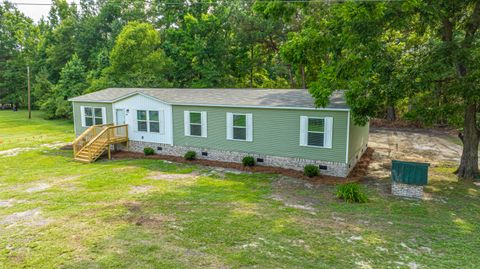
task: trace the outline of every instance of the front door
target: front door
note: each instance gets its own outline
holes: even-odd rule
[[[116,125],[123,125],[126,123],[125,114],[125,109],[116,109]],[[115,131],[115,135],[120,136],[125,136],[126,134],[124,128],[116,128]]]
[[[125,124],[125,110],[123,109],[116,109],[116,123],[117,125],[121,125]]]

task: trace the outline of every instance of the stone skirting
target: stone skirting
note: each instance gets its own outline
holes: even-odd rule
[[[406,197],[410,198],[423,199],[423,186],[405,184],[392,181],[391,189],[393,195],[398,196]]]
[[[299,158],[285,157],[266,155],[257,154],[245,152],[241,152],[220,150],[203,148],[156,143],[137,141],[129,141],[128,147],[119,145],[117,149],[136,152],[143,152],[144,147],[150,147],[154,149],[157,154],[160,154],[176,156],[183,156],[188,151],[196,151],[198,159],[203,159],[219,161],[240,163],[245,156],[253,156],[257,161],[258,166],[259,165],[279,167],[303,171],[304,165],[311,164],[325,166],[320,171],[322,174],[341,177],[346,177],[353,166],[349,168],[347,164],[343,163],[330,162],[326,161],[311,160]],[[256,159],[263,159],[263,162],[260,162]],[[201,153],[207,153],[206,156]]]

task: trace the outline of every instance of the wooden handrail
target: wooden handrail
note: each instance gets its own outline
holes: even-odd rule
[[[85,152],[87,157],[90,161],[94,161],[104,150],[108,149],[109,157],[110,159],[110,149],[109,145],[116,143],[123,142],[128,142],[128,125],[126,124],[120,125],[107,124],[101,125],[92,126],[85,131],[79,138],[77,138],[74,144],[74,154],[75,158],[80,152]],[[103,128],[99,132],[94,130],[99,127]],[[116,129],[121,129],[117,133]],[[77,151],[77,146],[80,146],[78,150]]]
[[[95,137],[96,136],[95,132],[96,128],[101,128],[105,126],[107,126],[108,127],[114,125],[111,123],[109,123],[107,124],[93,125],[87,128],[81,135],[76,138],[72,144],[73,146],[73,150],[74,156],[75,156],[77,152],[81,150],[85,145],[81,147],[78,151],[77,148],[77,144],[83,140],[87,135],[94,134],[91,136]]]
[[[101,131],[101,132],[89,141],[85,146],[85,147],[89,146],[94,143],[97,139],[105,133],[110,131],[111,130],[118,128],[125,127],[128,125],[126,124],[122,125],[119,125],[109,126]],[[108,133],[107,133],[108,135],[110,134]],[[128,136],[128,134],[125,135]],[[109,138],[108,141],[110,140]]]

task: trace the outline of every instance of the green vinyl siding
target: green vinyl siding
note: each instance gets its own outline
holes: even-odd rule
[[[113,123],[112,103],[105,103],[85,102],[72,102],[73,108],[74,125],[75,133],[77,136],[84,132],[88,127],[82,127],[82,123],[80,107],[82,106],[93,107],[105,107],[106,109],[106,116],[107,122],[105,123]]]
[[[346,151],[347,121],[348,112],[342,111],[277,109],[243,108],[212,107],[173,105],[173,143],[177,145],[226,150],[277,156],[292,157],[345,163]],[[300,116],[319,117],[333,117],[333,136],[331,149],[300,146]],[[239,113],[253,113],[253,142],[229,140],[226,139],[226,112]],[[207,137],[193,137],[184,135],[184,111],[207,111]]]
[[[369,130],[369,123],[363,126],[357,125],[354,123],[353,119],[350,119],[350,124],[349,145],[349,156],[348,160],[350,161],[362,148],[367,142],[368,144]]]

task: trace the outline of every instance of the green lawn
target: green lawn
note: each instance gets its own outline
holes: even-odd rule
[[[385,179],[367,183],[365,187],[370,202],[366,204],[347,204],[335,199],[333,186],[312,186],[302,181],[264,174],[242,174],[218,172],[205,168],[152,160],[104,160],[91,164],[82,164],[72,161],[72,151],[64,151],[39,145],[73,140],[72,123],[58,121],[46,121],[36,118],[30,121],[24,119],[26,113],[0,112],[0,139],[4,142],[0,147],[0,268],[251,268],[417,268],[478,268],[480,264],[480,189],[471,182],[459,182],[452,176],[453,166],[449,164],[432,168],[431,183],[427,190],[432,199],[427,201],[417,201],[394,198],[385,191],[389,186]],[[32,148],[16,155],[2,156],[2,149]]]
[[[44,144],[49,144],[59,142],[65,142],[71,140],[74,135],[72,122],[56,120],[51,120],[49,121],[42,119],[43,113],[36,111],[32,111],[32,119],[28,119],[28,112],[23,110],[15,112],[9,111],[4,111],[0,110],[0,151],[10,149],[21,147],[37,147]]]

